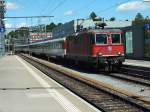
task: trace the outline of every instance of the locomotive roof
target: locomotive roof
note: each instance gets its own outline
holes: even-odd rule
[[[34,45],[43,44],[47,43],[52,42],[64,41],[66,39],[64,38],[59,38],[57,39],[53,39],[45,41],[38,42],[32,43],[29,45]]]
[[[52,42],[56,42],[63,41],[67,38],[64,37],[64,38],[53,39],[44,41],[37,42],[28,44],[20,45],[16,45],[16,47],[25,47],[31,45],[37,45],[44,44]]]

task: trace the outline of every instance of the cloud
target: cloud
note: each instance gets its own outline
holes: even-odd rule
[[[68,11],[63,14],[66,16],[73,16],[74,14],[75,13],[71,10]]]
[[[23,22],[16,25],[17,28],[24,27],[29,27],[27,23]]]
[[[150,8],[150,3],[149,2],[137,1],[132,1],[134,2],[129,2],[122,4],[119,6],[118,5],[117,11],[124,12],[134,11],[145,10]]]
[[[13,24],[7,23],[6,22],[5,27],[9,29],[14,28],[26,27],[30,27],[29,26],[27,23],[23,22],[21,23],[19,23],[15,25]]]
[[[10,2],[7,2],[6,5],[6,9],[10,10],[14,10],[19,9],[19,8],[18,4]]]
[[[12,26],[12,24],[6,23],[5,26],[7,28],[11,28]]]

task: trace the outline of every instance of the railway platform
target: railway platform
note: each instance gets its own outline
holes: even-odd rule
[[[19,57],[14,55],[15,56],[4,56],[4,57],[0,59],[0,112],[97,112],[99,111],[88,103],[83,100],[53,80],[47,77],[47,76],[37,69]]]
[[[140,67],[150,68],[150,61],[138,60],[136,60],[126,59],[126,61],[122,64],[127,65]]]

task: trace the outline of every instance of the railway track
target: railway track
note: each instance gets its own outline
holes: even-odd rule
[[[142,77],[137,74],[132,73],[132,74],[128,72],[130,71],[126,72],[120,71],[117,73],[111,73],[107,74],[107,75],[120,79],[125,80],[129,82],[133,82],[137,84],[139,84],[150,87],[150,79],[145,77]]]
[[[120,71],[114,72],[115,73],[107,72],[100,72],[100,74],[103,74],[108,76],[108,75],[112,77],[116,77],[115,78],[124,80],[129,82],[129,81],[133,83],[140,84],[144,86],[146,86],[150,87],[150,68],[140,67],[133,66],[127,65],[123,65],[123,67],[121,67]],[[77,70],[76,69],[76,67],[78,68],[77,71],[79,69],[84,72],[89,70],[89,68],[83,68],[80,66],[76,66],[74,67],[70,69]],[[96,70],[91,72],[94,73],[93,72],[97,74],[98,73],[96,69],[94,68],[92,68]],[[59,64],[64,66],[64,62],[60,62],[62,63],[58,63]],[[52,63],[56,63],[57,64],[57,61],[56,60],[54,61],[53,59]],[[68,67],[70,68],[70,66],[66,66]],[[61,61],[60,59],[59,61]],[[88,71],[90,72],[92,71]]]
[[[131,76],[136,76],[136,77],[150,80],[150,68],[136,66],[128,65],[123,65],[123,68],[122,66],[121,71]]]
[[[110,86],[111,85],[106,85],[100,82],[90,79],[80,76],[77,73],[71,72],[62,68],[62,67],[36,58],[25,55],[20,55],[21,57],[30,63],[43,72],[51,78],[58,82],[67,88],[93,105],[99,109],[104,112],[149,112],[150,110],[150,102],[141,100],[140,96],[137,96],[133,94],[126,91],[119,90]]]
[[[150,87],[150,69],[148,68],[140,67],[125,65],[122,67],[121,67],[120,71],[117,73],[111,73],[106,75],[110,75],[110,76],[125,80],[133,82],[140,84],[145,85]]]
[[[127,65],[123,65],[123,67],[121,67],[120,71],[114,72],[99,72],[94,68],[92,68],[96,70],[94,71],[89,71],[90,73],[103,74],[108,76],[108,75],[112,77],[116,77],[115,78],[124,80],[130,82],[138,84],[145,86],[146,86],[150,87],[150,68],[140,67],[131,66]],[[86,72],[91,68],[81,68],[83,67],[78,65],[72,68],[71,66],[71,69],[76,70],[77,68],[77,72],[79,70],[80,72],[80,70],[84,72]],[[59,64],[64,66],[64,62],[60,62],[62,63],[58,63]],[[56,61],[53,61],[53,63],[57,63]],[[69,67],[70,69],[70,66],[66,66]]]

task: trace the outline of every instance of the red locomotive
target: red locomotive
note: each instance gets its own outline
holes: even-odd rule
[[[90,63],[94,65],[99,69],[103,68],[110,71],[115,66],[120,66],[124,60],[124,47],[122,43],[122,41],[121,34],[122,34],[121,30],[115,29],[98,29],[96,30],[92,30],[84,31],[79,34],[75,36],[70,36],[66,38],[67,46],[66,58],[74,60],[78,62],[85,62]]]

